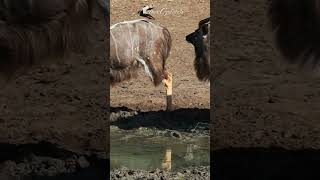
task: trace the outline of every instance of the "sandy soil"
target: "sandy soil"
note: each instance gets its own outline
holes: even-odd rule
[[[276,146],[289,149],[310,148],[320,149],[320,123],[319,119],[320,115],[319,73],[313,72],[307,70],[299,70],[297,66],[289,65],[284,61],[275,47],[266,16],[267,5],[266,1],[255,0],[239,1],[227,0],[229,1],[216,1],[213,8],[214,14],[214,37],[213,58],[214,72],[225,71],[212,85],[215,91],[216,115],[213,134],[211,139],[213,149],[218,149],[230,147],[263,147]]]
[[[100,159],[106,159],[105,151],[106,130],[107,117],[106,110],[106,78],[105,67],[106,63],[105,54],[105,46],[106,30],[105,21],[101,14],[97,14],[93,26],[95,27],[90,34],[90,45],[88,51],[81,54],[72,54],[63,60],[59,60],[55,59],[39,66],[34,67],[28,71],[19,75],[18,77],[3,85],[0,91],[0,148],[3,149],[7,146],[15,145],[23,151],[25,150],[24,145],[33,145],[34,152],[30,152],[33,158],[27,161],[29,155],[22,155],[22,157],[15,159],[15,155],[9,156],[13,158],[1,159],[1,169],[9,168],[14,169],[19,165],[29,167],[36,164],[40,167],[44,166],[46,168],[35,170],[31,168],[22,170],[12,171],[12,175],[20,176],[27,175],[52,175],[69,172],[69,170],[64,171],[61,166],[70,156],[62,156],[56,157],[52,149],[52,153],[40,154],[38,158],[36,153],[38,149],[42,149],[42,145],[36,145],[41,142],[45,142],[50,144],[56,148],[62,148],[64,151],[71,152],[76,156],[85,156],[89,158],[92,156],[104,154]],[[55,163],[42,163],[43,158]],[[51,172],[46,174],[46,170]]]

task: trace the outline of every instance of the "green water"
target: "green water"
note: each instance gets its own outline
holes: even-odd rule
[[[209,166],[210,162],[209,141],[209,137],[207,136],[190,138],[188,139],[169,137],[162,136],[155,133],[149,133],[140,134],[134,131],[129,132],[127,131],[123,131],[111,130],[110,136],[111,144],[111,170],[117,168],[124,166],[130,169],[152,170],[157,168],[162,169],[167,168],[161,164],[164,163],[166,152],[171,151],[171,170],[173,170],[190,166]]]

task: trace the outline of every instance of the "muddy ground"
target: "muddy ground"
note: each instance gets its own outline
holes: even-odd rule
[[[125,168],[114,170],[111,173],[111,180],[120,179],[122,178],[127,179],[133,178],[134,179],[173,179],[171,180],[180,179],[188,179],[203,180],[210,179],[210,167],[206,166],[204,167],[192,167],[179,170],[176,172],[169,172],[158,169],[152,171],[136,170],[130,170]]]
[[[130,20],[141,18],[137,13],[144,5],[152,4],[156,13],[152,14],[155,18],[154,22],[164,26],[170,31],[173,41],[172,50],[167,62],[167,67],[169,71],[173,73],[173,101],[174,111],[170,113],[165,113],[165,90],[163,86],[154,87],[152,83],[142,70],[137,79],[133,79],[119,84],[111,88],[111,125],[116,126],[124,130],[142,127],[152,128],[156,128],[160,130],[170,129],[176,132],[192,133],[190,130],[196,126],[198,122],[206,123],[206,135],[209,136],[209,131],[208,126],[210,114],[209,115],[210,101],[210,84],[207,82],[200,82],[197,78],[193,67],[194,55],[194,51],[193,46],[185,41],[185,36],[194,31],[197,27],[199,21],[210,16],[209,0],[195,0],[187,1],[181,0],[167,1],[126,1],[111,0],[111,25],[121,21]],[[147,171],[118,169],[111,172],[113,178],[125,172],[135,172],[132,177],[137,176],[136,172],[144,176],[151,175]],[[165,172],[165,179],[171,179],[176,172]],[[208,179],[209,175],[205,175],[202,179]],[[209,168],[202,172],[208,174]],[[201,135],[201,130],[200,132],[193,135]]]
[[[80,179],[76,174],[88,175],[94,177],[106,177],[101,173],[106,173],[107,162],[106,147],[106,126],[107,122],[106,95],[106,74],[105,70],[106,60],[105,56],[106,34],[105,20],[101,13],[97,13],[90,34],[90,48],[81,54],[71,54],[64,59],[53,59],[18,75],[7,83],[1,85],[0,96],[0,143],[1,155],[0,168],[1,180],[13,176],[19,179],[27,178],[34,179],[42,179],[37,176],[48,176],[61,175],[55,179],[63,179],[64,175],[68,179]]]
[[[213,26],[214,30],[213,57],[214,72],[224,71],[212,85],[215,93],[215,116],[211,141],[211,149],[219,150],[212,154],[212,160],[216,165],[217,179],[230,179],[239,178],[241,174],[250,179],[272,179],[276,177],[282,177],[286,179],[308,179],[315,171],[310,165],[318,160],[320,144],[320,123],[319,119],[320,115],[319,71],[302,70],[293,65],[287,64],[281,56],[274,44],[267,20],[267,1],[255,0],[227,0],[223,1],[215,1]],[[277,147],[275,151],[272,147]],[[301,149],[298,151],[292,150]]]

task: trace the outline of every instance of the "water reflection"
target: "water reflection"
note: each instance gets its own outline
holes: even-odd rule
[[[172,152],[171,148],[167,148],[169,149],[166,149],[166,151],[163,163],[162,164],[162,168],[168,171],[170,171],[172,166],[171,156],[171,152]]]
[[[185,156],[184,157],[186,161],[190,161],[193,160],[194,156],[193,155],[193,148],[196,146],[192,144],[188,144],[187,147],[187,151]]]
[[[209,158],[209,137],[199,137],[186,142],[176,138],[161,138],[139,137],[139,136],[119,134],[114,131],[111,135],[111,169],[119,168],[123,166],[131,169],[135,169],[152,170],[157,168],[164,169],[169,171],[184,167],[193,166],[191,165],[200,166],[209,166],[210,161]]]

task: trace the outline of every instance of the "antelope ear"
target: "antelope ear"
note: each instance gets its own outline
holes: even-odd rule
[[[204,25],[203,24],[201,28],[203,36],[206,36],[208,33],[208,26],[209,25],[205,24]]]

